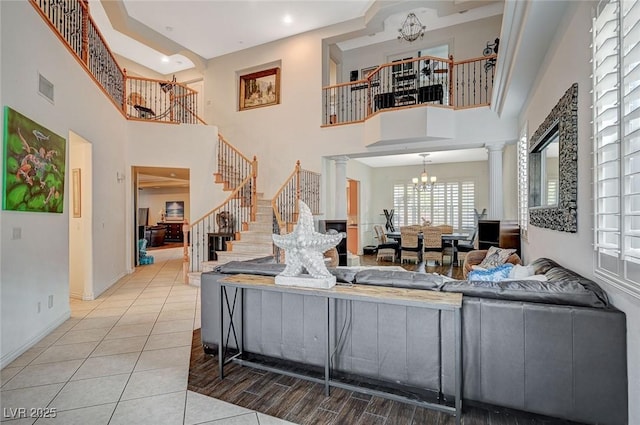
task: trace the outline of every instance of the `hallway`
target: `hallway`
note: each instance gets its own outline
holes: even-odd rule
[[[71,318],[1,371],[2,422],[14,425],[33,424],[168,424],[231,424],[246,425],[284,424],[288,422],[186,390],[193,330],[200,327],[200,308],[199,289],[182,283],[182,248],[154,251],[155,264],[136,268],[135,272],[124,277],[94,301],[70,300]],[[35,415],[53,416],[55,411],[55,418],[36,418]]]

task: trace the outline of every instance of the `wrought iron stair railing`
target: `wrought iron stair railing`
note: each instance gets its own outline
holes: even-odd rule
[[[247,230],[249,222],[255,221],[257,209],[257,201],[256,184],[258,163],[255,157],[251,164],[251,171],[232,191],[223,203],[192,223],[188,227],[190,241],[188,248],[185,236],[185,256],[184,261],[185,279],[187,271],[200,271],[202,267],[202,262],[210,260],[208,256],[209,250],[209,233],[233,234],[236,239],[239,232]]]
[[[274,214],[273,229],[273,233],[278,234],[285,234],[291,232],[298,219],[299,211],[298,200],[301,200],[307,204],[314,215],[320,214],[320,186],[321,174],[302,169],[299,160],[298,160],[294,169],[287,179],[276,193],[272,201],[272,206]],[[285,260],[283,256],[284,252],[274,245],[274,256],[278,262]]]
[[[34,8],[120,112],[128,119],[134,119],[152,122],[206,124],[197,114],[197,92],[176,81],[166,81],[127,76],[125,70],[119,66],[114,56],[90,14],[88,0],[28,0]]]

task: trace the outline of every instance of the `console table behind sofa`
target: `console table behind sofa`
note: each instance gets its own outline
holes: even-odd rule
[[[331,386],[388,398],[449,413],[456,417],[456,424],[460,425],[462,404],[461,395],[462,374],[461,331],[461,319],[462,295],[424,290],[363,285],[359,286],[337,286],[331,289],[321,289],[275,285],[273,276],[231,275],[219,280],[218,335],[225,335],[224,343],[218,345],[219,376],[224,379],[224,364],[233,362],[325,384],[325,393],[328,397]],[[451,329],[454,346],[453,358],[448,363],[454,371],[453,405],[409,397],[380,389],[360,386],[332,378],[332,354],[338,350],[343,333],[339,332],[340,324],[333,321],[335,316],[329,313],[338,307],[339,303],[349,308],[354,303],[368,304],[376,308],[389,308],[404,314],[415,313],[419,315],[423,309],[437,314],[442,311],[452,312],[454,323]],[[291,315],[285,322],[292,324],[290,331],[301,333],[300,325],[309,320],[324,327],[322,333],[323,348],[317,351],[323,355],[324,379],[255,362],[243,358],[244,350],[255,352],[247,342],[254,340],[249,334],[266,331],[260,325],[262,321],[255,321],[250,317],[252,313],[251,300],[252,296],[281,299],[280,311]],[[401,345],[419,344],[421,340],[436,348],[436,353],[440,351],[441,338],[439,332],[430,339],[419,338],[415,341],[389,341],[390,347],[380,347],[381,341],[377,339],[378,349],[393,357],[407,355]],[[227,345],[237,348],[239,352],[229,358],[225,358]],[[286,351],[288,347],[283,344],[280,358],[291,359]],[[282,334],[266,337],[276,342],[285,339]],[[436,359],[438,369],[442,369],[442,360],[437,354],[432,361]],[[316,307],[311,317],[304,311],[312,305]],[[437,394],[442,394],[442,382],[437,382]],[[363,328],[376,328],[370,324],[363,324]],[[392,371],[396,378],[398,371]]]
[[[612,307],[597,308],[546,302],[531,302],[470,296],[465,293],[462,306],[463,398],[591,424],[626,425],[628,414],[627,399],[626,318],[624,313]],[[331,317],[339,333],[346,317],[351,319],[344,331],[344,342],[334,354],[333,365],[337,370],[428,389],[436,389],[441,381],[444,394],[454,394],[453,366],[451,362],[454,357],[453,312],[353,301],[336,300]],[[247,290],[244,302],[246,327],[244,349],[250,352],[320,366],[324,364],[324,324],[316,319],[324,308],[321,298],[253,290]],[[202,342],[209,353],[219,340],[219,281],[229,275],[213,272],[202,274],[201,294],[202,304]],[[534,261],[537,273],[547,274],[552,287],[559,278],[589,285],[588,280],[545,259]],[[281,265],[238,263],[226,273],[250,273],[257,270],[277,274]],[[416,277],[407,271],[408,279],[403,279],[398,272],[380,283],[396,285]],[[463,291],[468,283],[454,280]],[[442,359],[442,375],[438,376],[440,355]],[[441,336],[442,344],[428,343]]]

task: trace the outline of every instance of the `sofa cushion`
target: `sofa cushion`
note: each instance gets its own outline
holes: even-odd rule
[[[597,294],[586,288],[575,280],[554,282],[550,281],[522,280],[493,282],[487,281],[456,281],[446,282],[441,289],[444,292],[459,292],[466,296],[519,301],[566,305],[582,306],[602,308],[606,305]]]
[[[416,289],[423,289],[438,290],[442,285],[446,277],[435,274],[431,274],[406,271],[389,271],[374,269],[369,270],[363,270],[358,272],[355,277],[355,284],[361,284],[396,287]]]
[[[605,307],[610,305],[607,295],[601,287],[597,283],[578,274],[560,265],[551,259],[545,258],[538,258],[531,263],[535,270],[536,274],[544,274],[550,283],[560,283],[568,281],[573,282],[577,282],[587,290],[593,293]]]

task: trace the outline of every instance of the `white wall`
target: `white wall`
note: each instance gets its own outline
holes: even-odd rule
[[[125,246],[125,216],[124,187],[116,182],[116,170],[124,170],[124,154],[125,128],[122,116],[88,76],[28,2],[0,2],[1,16],[1,104],[9,106],[67,139],[71,130],[93,143],[93,191],[95,195],[93,222],[94,250],[102,253],[94,258],[94,293],[99,294],[126,272],[123,250],[103,248]],[[63,214],[0,212],[2,236],[1,282],[2,328],[1,364],[5,365],[69,317],[69,196],[71,172],[67,164],[65,206]],[[55,85],[55,106],[38,94],[38,71]],[[14,241],[11,236],[14,228],[22,230],[22,238]],[[54,296],[53,308],[46,307],[49,294]],[[41,312],[37,313],[37,302],[41,303]]]
[[[578,102],[578,233],[566,233],[529,226],[528,241],[523,241],[523,253],[527,262],[539,257],[549,257],[585,276],[599,282],[608,293],[614,305],[626,313],[627,329],[629,399],[629,424],[640,423],[640,379],[640,364],[637,360],[640,356],[640,299],[622,292],[595,277],[593,270],[594,263],[593,240],[592,164],[591,125],[591,81],[590,46],[591,2],[572,2],[548,53],[529,101],[520,117],[521,124],[529,120],[529,136],[533,134],[566,90],[575,82],[579,84]]]
[[[200,125],[166,125],[133,121],[129,121],[127,125],[127,137],[130,141],[127,147],[127,169],[129,174],[132,166],[145,166],[189,169],[189,189],[190,193],[188,218],[190,222],[200,217],[219,204],[226,198],[227,194],[222,191],[222,186],[213,184],[214,180],[213,174],[216,168],[217,127]],[[132,199],[129,193],[128,202]],[[158,211],[150,211],[152,215]]]

